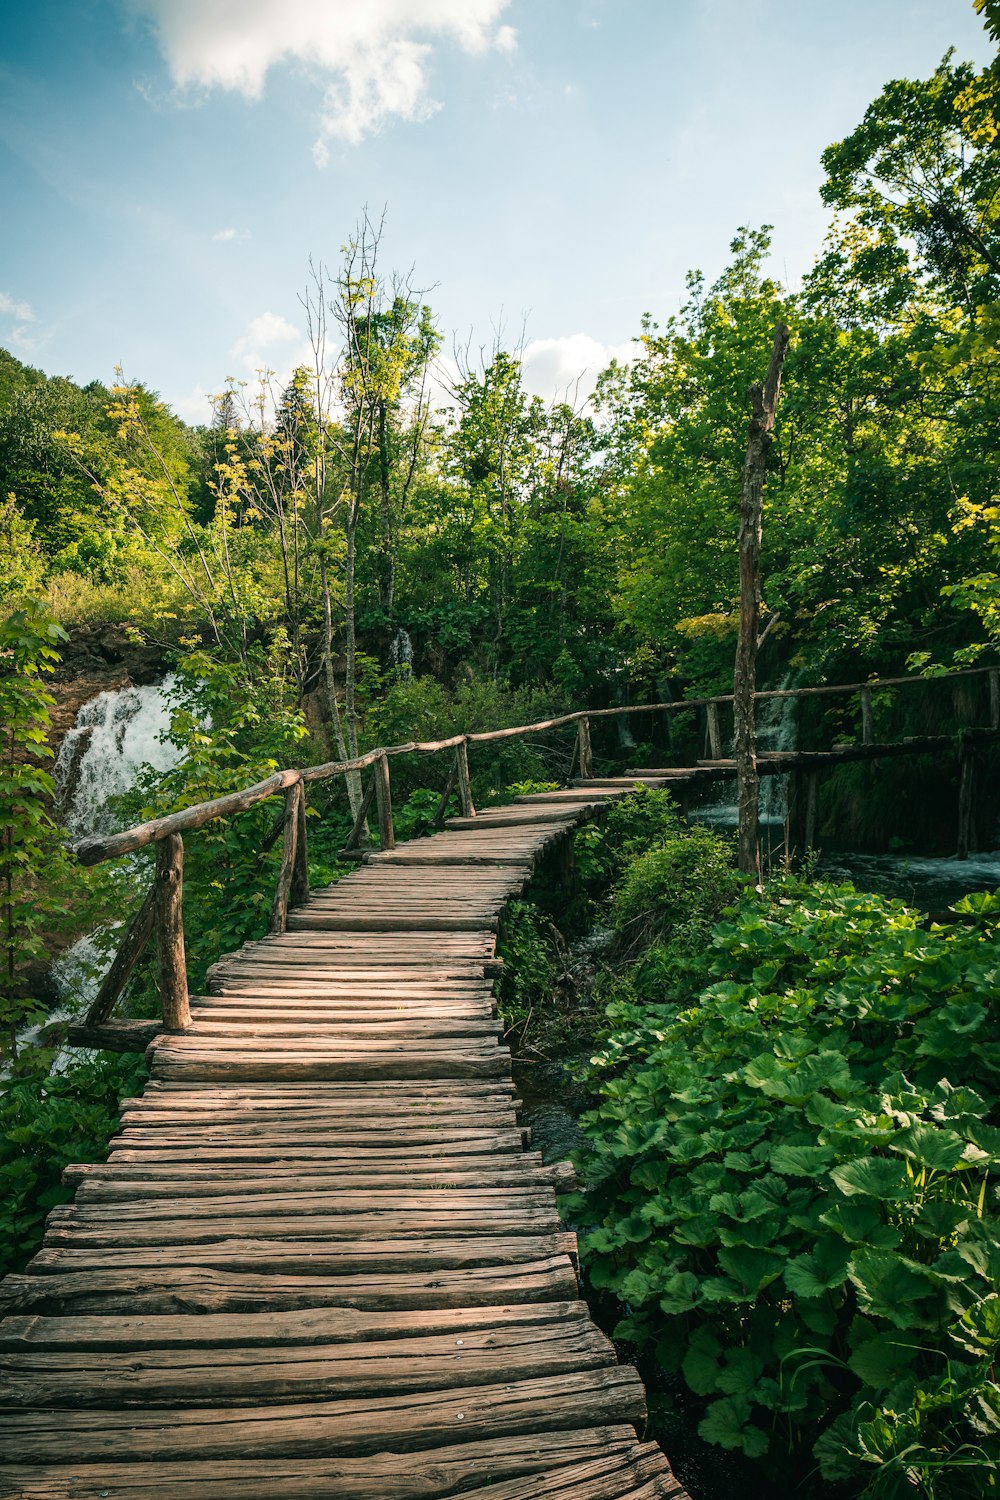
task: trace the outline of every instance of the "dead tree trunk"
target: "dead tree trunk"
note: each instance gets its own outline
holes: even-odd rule
[[[752,413],[749,425],[747,452],[742,475],[739,534],[740,620],[734,675],[735,752],[738,788],[739,870],[759,878],[758,778],[756,758],[754,697],[760,617],[760,549],[762,530],[762,500],[767,457],[771,442],[780,385],[782,367],[789,340],[789,330],[783,322],[777,327],[766,380],[750,389]]]

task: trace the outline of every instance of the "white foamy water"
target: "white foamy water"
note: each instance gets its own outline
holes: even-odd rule
[[[113,948],[105,952],[108,945],[103,939],[115,928],[106,928],[82,936],[67,950],[52,962],[49,973],[59,998],[50,1020],[60,1019],[81,1013],[87,1009],[93,1000],[113,957]]]
[[[64,737],[55,766],[56,813],[72,837],[79,838],[99,832],[112,831],[113,819],[107,804],[110,798],[130,790],[143,764],[163,773],[178,763],[182,752],[163,738],[169,727],[176,678],[171,673],[159,684],[103,692],[80,709],[74,728]]]
[[[765,699],[757,705],[755,738],[757,752],[794,751],[797,747],[796,701],[793,697]],[[768,835],[765,841],[775,847],[783,838],[784,823],[788,808],[788,774],[759,777],[759,825]],[[736,780],[734,776],[717,783],[710,794],[714,800],[692,809],[691,818],[725,830],[738,827],[738,807],[736,797]],[[795,686],[795,674],[787,673],[777,687],[783,690]]]
[[[817,863],[817,876],[832,881],[848,880],[860,889],[897,897],[924,910],[942,912],[961,896],[970,892],[1000,888],[1000,850],[971,853],[967,859],[899,854],[874,855],[839,851],[824,852]]]

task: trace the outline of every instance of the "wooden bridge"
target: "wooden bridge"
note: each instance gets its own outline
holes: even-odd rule
[[[281,772],[255,787],[80,847],[87,864],[155,844],[157,876],[75,1041],[124,1049],[148,1046],[151,1077],[141,1099],[126,1101],[107,1164],[68,1168],[76,1200],[50,1212],[43,1247],[25,1271],[0,1285],[0,1496],[36,1500],[161,1496],[166,1500],[483,1496],[483,1500],[686,1500],[659,1447],[644,1441],[643,1386],[591,1320],[577,1290],[575,1237],[560,1225],[555,1194],[573,1183],[568,1164],[544,1165],[522,1126],[492,991],[498,918],[544,854],[564,847],[575,825],[639,783],[676,787],[727,772],[720,761],[594,778],[588,712],[538,725],[374,751],[352,762]],[[273,835],[284,843],[270,936],[218,961],[205,996],[188,997],[182,921],[182,834],[279,794],[286,800]],[[577,728],[576,784],[476,815],[466,758],[470,743],[547,730],[562,723]],[[308,893],[303,799],[310,782],[369,768],[372,778],[348,846],[357,849],[370,806],[377,806],[381,847],[332,888]],[[454,751],[435,835],[395,846],[388,762],[397,753]],[[111,1021],[111,1010],[155,931],[163,1021]],[[442,817],[454,789],[463,815]]]
[[[640,1440],[646,1412],[641,1382],[592,1322],[577,1290],[575,1237],[560,1226],[555,1193],[573,1181],[569,1165],[545,1166],[521,1126],[490,984],[498,916],[542,855],[619,788],[522,800],[515,806],[452,820],[444,832],[381,853],[289,913],[286,929],[217,963],[209,995],[190,1000],[190,1023],[178,1034],[160,1032],[150,1047],[151,1077],[142,1098],[125,1102],[108,1164],[69,1168],[76,1201],[50,1213],[43,1247],[26,1271],[3,1284],[0,1496],[165,1498],[485,1496],[495,1500],[684,1497],[657,1445]]]

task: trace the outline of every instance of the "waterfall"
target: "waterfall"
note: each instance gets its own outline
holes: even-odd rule
[[[797,748],[796,701],[793,697],[766,699],[759,714],[757,732],[757,751],[793,751]],[[788,774],[784,773],[776,776],[762,777],[760,783],[760,815],[762,822],[784,824],[788,809]],[[787,673],[778,685],[781,690],[793,686],[793,673]]]
[[[792,697],[766,699],[757,705],[756,720],[756,748],[758,753],[779,750],[789,751],[797,749],[796,700]],[[763,831],[776,828],[780,840],[787,811],[788,775],[760,777],[759,785],[759,820],[765,842],[770,842]],[[736,777],[717,784],[713,801],[694,810],[693,815],[700,821],[726,828],[735,828],[738,822],[738,809],[736,801]],[[794,686],[796,673],[788,671],[776,686],[782,691]]]
[[[80,708],[74,726],[63,739],[54,768],[56,816],[73,839],[114,831],[116,821],[108,800],[130,790],[142,765],[163,773],[177,764],[183,752],[164,738],[174,704],[175,675],[171,674],[158,684],[102,692]],[[112,959],[116,922],[83,935],[51,963],[50,976],[59,999],[48,1022],[79,1014],[89,1006]],[[33,1028],[21,1040],[31,1041],[38,1028]]]
[[[414,653],[411,638],[406,630],[399,628],[394,636],[390,647],[389,656],[390,665],[398,670],[402,678],[409,678],[412,674],[412,666]]]
[[[175,678],[171,673],[159,684],[103,692],[79,709],[76,722],[63,741],[54,767],[56,816],[74,839],[112,830],[113,819],[107,805],[110,798],[130,790],[141,766],[148,765],[163,773],[178,763],[182,753],[163,737],[169,728]]]

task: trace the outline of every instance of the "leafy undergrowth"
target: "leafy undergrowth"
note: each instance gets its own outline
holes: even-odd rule
[[[622,1314],[616,1332],[660,1370],[676,1371],[702,1404],[699,1432],[706,1441],[746,1455],[781,1493],[961,1497],[991,1493],[1000,1456],[1000,1395],[994,1362],[1000,1345],[1000,1224],[995,1183],[1000,1151],[996,1112],[1000,894],[965,898],[949,923],[930,923],[898,902],[838,887],[779,880],[763,894],[729,883],[727,907],[705,922],[726,891],[725,871],[712,855],[699,888],[683,855],[660,844],[620,876],[611,909],[627,930],[644,910],[649,946],[607,984],[609,1033],[585,1080],[601,1101],[582,1122],[590,1140],[578,1163],[587,1190],[570,1201],[590,1285],[618,1301]],[[687,880],[687,911],[676,894]]]
[[[51,1208],[70,1199],[74,1190],[61,1184],[61,1173],[68,1164],[103,1160],[119,1121],[118,1100],[140,1091],[147,1075],[142,1058],[101,1053],[61,1074],[47,1071],[52,1056],[38,1052],[38,1071],[22,1074],[0,1094],[0,1276],[22,1269],[41,1244],[45,1217]]]

